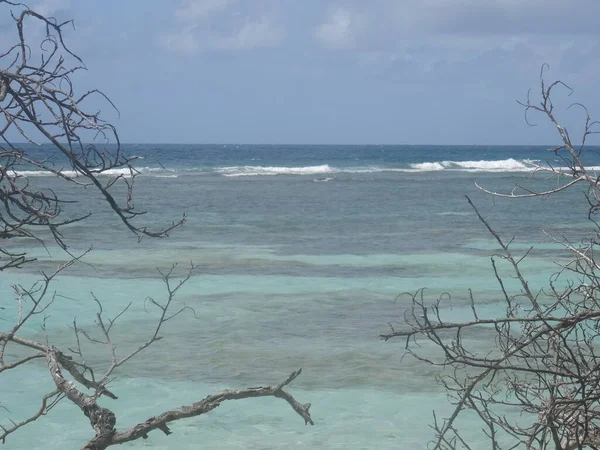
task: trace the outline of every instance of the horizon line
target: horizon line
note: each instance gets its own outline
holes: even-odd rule
[[[441,146],[464,147],[547,147],[554,148],[558,144],[463,144],[443,143],[431,144],[421,143],[417,144],[407,143],[384,144],[378,143],[290,143],[252,143],[232,142],[228,143],[192,142],[135,142],[120,142],[121,145],[160,145],[203,146],[268,146],[272,147],[279,146],[318,146],[322,147],[333,146],[338,146],[357,147],[361,146],[382,147],[430,147]],[[55,145],[49,142],[36,145],[29,142],[16,142],[11,145],[19,146],[23,145],[30,146],[42,146],[46,145],[53,146]],[[94,143],[90,142],[83,145],[116,145],[116,143]],[[599,147],[600,143],[596,144],[587,144],[586,147]]]

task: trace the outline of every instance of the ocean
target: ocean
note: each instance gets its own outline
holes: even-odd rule
[[[475,183],[496,191],[509,192],[516,183],[542,190],[556,185],[556,179],[531,178],[530,161],[562,162],[547,147],[445,146],[123,145],[125,153],[143,155],[137,162],[136,208],[149,211],[137,221],[158,228],[187,214],[187,222],[165,239],[136,239],[107,208],[93,189],[80,189],[24,166],[32,181],[80,203],[65,206],[65,214],[94,211],[88,220],[68,226],[63,233],[72,253],[94,248],[81,263],[66,270],[52,286],[58,294],[45,320],[49,342],[64,348],[74,346],[72,322],[93,332],[96,309],[92,293],[102,301],[109,317],[132,301],[131,309],[114,325],[117,352],[125,353],[150,337],[157,316],[146,299],[164,300],[166,292],[156,269],[178,264],[176,273],[183,274],[192,260],[198,269],[177,295],[176,304],[192,306],[196,314],[183,314],[166,324],[161,339],[118,371],[110,388],[120,399],[102,399],[101,404],[116,412],[118,429],[128,428],[166,409],[192,403],[217,390],[277,383],[299,367],[304,371],[288,388],[300,402],[310,402],[315,426],[306,426],[286,402],[272,398],[228,402],[207,415],[173,423],[170,437],[154,431],[147,439],[123,446],[132,449],[421,449],[431,438],[432,409],[442,416],[451,409],[435,377],[439,371],[404,356],[404,340],[380,341],[379,335],[402,324],[407,299],[397,295],[423,288],[432,302],[444,291],[453,295],[448,317],[469,318],[468,289],[472,289],[481,317],[502,313],[502,297],[489,261],[497,246],[465,200],[468,194],[495,230],[510,240],[517,254],[534,246],[522,270],[534,288],[543,288],[566,255],[545,233],[579,239],[591,231],[582,186],[553,196],[520,200],[496,198],[477,190]],[[39,421],[7,438],[5,448],[50,449],[79,448],[94,435],[87,419],[74,405],[65,400]],[[35,362],[1,375],[0,423],[22,419],[39,408],[41,395],[53,390],[44,362]],[[41,270],[49,271],[68,257],[49,240],[47,250],[30,241],[20,243],[40,259],[25,269],[1,273],[0,329],[7,329],[18,313],[11,285],[34,283]],[[106,348],[85,346],[87,362],[102,367],[109,359]],[[460,424],[479,449],[490,448],[479,432],[479,423],[466,421]],[[22,336],[45,340],[40,317],[22,331]],[[492,345],[486,332],[471,337],[476,348]],[[28,149],[55,158],[58,169],[61,160],[50,147]],[[588,163],[600,166],[598,155],[591,151]],[[509,289],[518,288],[509,277]]]

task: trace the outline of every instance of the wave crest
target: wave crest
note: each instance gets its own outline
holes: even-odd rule
[[[321,175],[326,176],[330,174],[363,174],[389,172],[401,172],[410,173],[443,171],[466,172],[531,172],[539,161],[509,159],[502,160],[456,161],[440,161],[412,163],[401,166],[391,167],[383,165],[368,165],[352,167],[333,167],[327,164],[306,166],[268,166],[246,165],[211,167],[162,168],[152,167],[137,167],[136,169],[141,175],[163,178],[175,178],[181,175],[209,175],[213,174],[228,177],[289,175]],[[101,176],[130,176],[129,168],[119,168],[108,170],[96,175]],[[27,176],[56,176],[50,172],[41,170],[24,170],[17,173]],[[77,173],[72,170],[62,170],[61,173],[70,177],[76,177]],[[596,170],[594,166],[589,170]]]
[[[303,175],[351,173],[356,174],[388,172],[427,172],[448,170],[452,171],[475,172],[527,172],[534,169],[533,161],[526,160],[520,161],[511,158],[504,160],[456,161],[445,161],[414,163],[410,164],[406,167],[365,166],[361,167],[335,168],[326,164],[322,165],[298,167],[272,166],[236,166],[222,167],[215,169],[216,173],[230,177],[270,175]]]
[[[233,177],[236,176],[247,176],[270,175],[309,175],[334,173],[338,171],[326,164],[325,165],[298,167],[260,166],[234,166],[217,168],[215,171],[225,176]]]
[[[168,169],[145,167],[136,167],[135,170],[141,174],[150,174],[157,177],[177,177],[173,170]],[[96,176],[120,176],[129,177],[131,174],[130,169],[122,166],[121,168],[109,169],[99,173],[95,173]],[[32,177],[38,177],[57,176],[53,173],[45,170],[24,170],[22,171],[17,171],[16,173],[23,176]],[[70,177],[77,177],[81,175],[79,172],[72,170],[64,170],[56,169],[56,171],[65,176]]]
[[[410,167],[416,171],[430,171],[451,170],[473,172],[527,172],[533,170],[533,161],[527,160],[519,161],[512,158],[504,160],[457,161],[452,161],[430,162],[414,164],[410,164]]]

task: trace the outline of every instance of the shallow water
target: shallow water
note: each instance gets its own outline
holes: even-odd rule
[[[72,321],[93,330],[96,308],[91,292],[103,301],[107,315],[114,315],[132,301],[131,309],[119,321],[114,334],[120,353],[133,348],[149,336],[155,317],[145,298],[164,299],[165,291],[156,271],[178,261],[181,274],[192,260],[198,269],[176,298],[176,306],[193,306],[198,319],[187,313],[166,324],[162,339],[119,371],[110,389],[121,398],[102,402],[117,414],[119,428],[130,426],[168,408],[193,402],[216,390],[275,383],[302,366],[303,374],[288,388],[299,401],[311,403],[315,427],[306,427],[285,402],[270,398],[227,403],[207,415],[175,423],[171,437],[154,431],[147,440],[129,444],[126,448],[321,449],[351,448],[404,449],[424,448],[432,433],[428,426],[433,408],[445,412],[449,407],[435,380],[436,371],[408,358],[402,360],[403,341],[381,342],[378,336],[388,330],[388,323],[400,325],[408,300],[397,295],[424,287],[432,300],[445,291],[452,293],[452,309],[447,315],[457,321],[471,313],[466,303],[470,287],[484,316],[500,311],[500,293],[491,269],[490,257],[498,248],[463,198],[469,194],[495,229],[508,239],[516,236],[513,248],[519,253],[536,244],[523,269],[534,288],[542,288],[565,255],[541,230],[577,237],[586,232],[584,199],[578,190],[543,199],[511,201],[491,198],[474,189],[474,180],[494,189],[510,189],[515,182],[524,182],[525,159],[541,159],[541,148],[402,148],[354,147],[233,148],[140,146],[143,151],[163,162],[165,169],[150,166],[139,179],[137,205],[150,209],[145,223],[164,224],[186,211],[189,221],[168,239],[136,241],[99,202],[98,196],[90,192],[77,206],[82,211],[98,209],[89,221],[71,226],[64,232],[73,252],[95,247],[82,264],[74,266],[59,277],[53,287],[59,294],[46,321],[50,342],[60,346],[73,346]],[[93,435],[84,415],[65,401],[39,423],[8,438],[7,448],[78,448]],[[39,405],[39,395],[53,389],[43,364],[32,364],[1,376],[0,401],[10,412],[0,409],[0,420],[20,419]],[[67,256],[50,245],[50,255],[38,248],[32,249],[40,259],[29,270],[0,274],[4,328],[16,315],[10,285],[35,281],[39,269],[50,271]],[[107,363],[106,349],[85,347],[89,361],[101,367]],[[39,318],[28,325],[22,334],[44,340]],[[486,346],[490,335],[484,328],[469,336],[475,346]],[[36,177],[36,181],[73,196],[54,178]],[[468,433],[478,434],[472,424],[463,424]],[[519,288],[509,280],[509,289]]]

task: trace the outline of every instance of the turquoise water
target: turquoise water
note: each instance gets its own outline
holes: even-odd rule
[[[407,302],[397,294],[425,287],[432,300],[445,291],[452,293],[452,309],[447,315],[458,321],[470,314],[466,302],[471,287],[483,316],[498,313],[501,299],[489,261],[497,247],[469,207],[463,196],[469,193],[493,226],[507,239],[515,236],[514,250],[519,253],[536,244],[523,269],[533,287],[543,287],[565,255],[541,230],[577,237],[586,232],[584,201],[580,189],[544,199],[510,201],[492,198],[477,191],[473,183],[509,190],[518,181],[543,187],[544,181],[527,181],[526,160],[543,158],[545,149],[525,147],[480,148],[476,147],[296,147],[136,146],[127,150],[145,153],[136,204],[149,210],[145,223],[162,225],[186,212],[189,221],[166,240],[136,240],[101,204],[98,196],[89,190],[73,208],[83,211],[99,209],[87,222],[71,226],[64,232],[73,252],[95,247],[82,264],[70,268],[54,283],[58,296],[46,321],[50,342],[62,347],[73,346],[72,321],[93,331],[96,307],[91,292],[103,301],[109,316],[134,302],[114,331],[119,353],[134,348],[150,335],[156,316],[145,309],[145,297],[165,298],[156,267],[167,268],[177,261],[182,274],[191,260],[199,267],[177,297],[176,304],[193,306],[198,319],[188,314],[169,322],[162,333],[164,339],[120,369],[110,389],[121,398],[101,401],[116,413],[118,429],[130,426],[166,409],[195,401],[218,389],[273,384],[301,366],[303,373],[288,389],[299,401],[312,403],[313,427],[307,427],[285,402],[272,398],[227,403],[207,415],[173,424],[171,437],[155,431],[148,440],[127,444],[125,448],[307,449],[404,449],[425,448],[433,409],[448,411],[444,394],[435,382],[436,371],[403,356],[403,341],[381,342],[378,336],[388,330],[388,323],[400,325]],[[64,401],[40,422],[7,438],[6,448],[78,448],[93,435],[87,420],[75,406]],[[34,363],[3,375],[0,393],[2,423],[22,418],[37,408],[39,397],[53,388],[43,363]],[[3,330],[16,315],[10,285],[30,283],[65,259],[65,255],[50,245],[50,253],[31,247],[40,260],[26,270],[0,274]],[[108,363],[106,349],[86,347],[87,360],[100,368]],[[76,195],[54,178],[33,175],[32,180],[69,195]],[[32,320],[22,335],[44,340],[40,320]],[[486,346],[490,337],[484,328],[470,336],[475,345]],[[462,425],[486,449],[472,422]],[[151,163],[160,159],[164,167]]]

